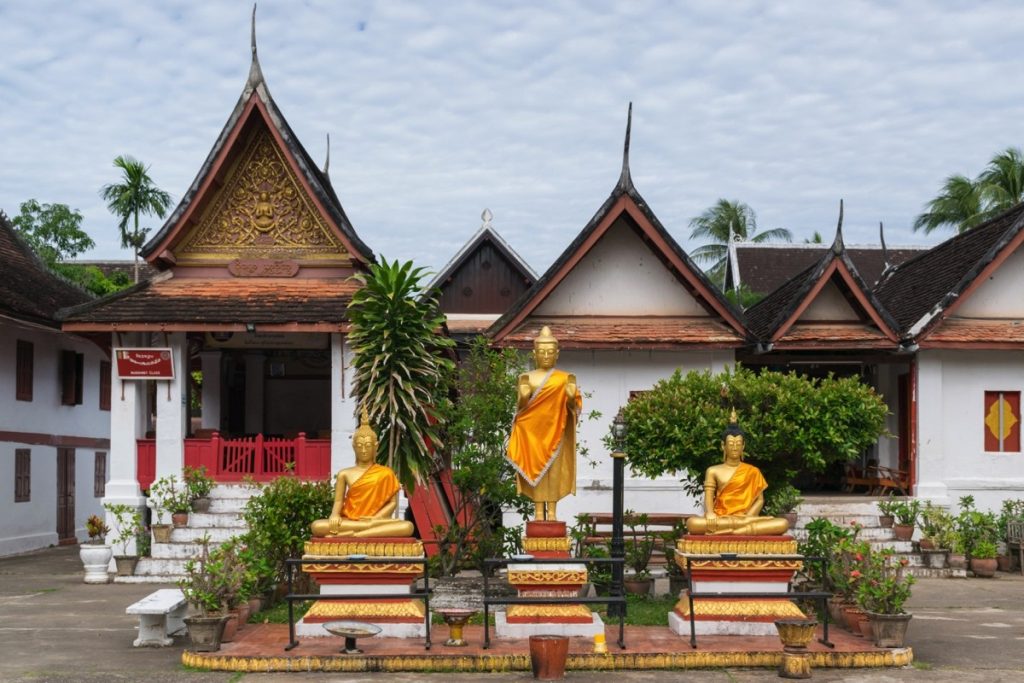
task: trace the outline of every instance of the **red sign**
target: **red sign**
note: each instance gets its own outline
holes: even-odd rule
[[[114,353],[116,361],[117,372],[119,379],[164,379],[169,380],[174,378],[174,372],[171,348],[115,348]]]

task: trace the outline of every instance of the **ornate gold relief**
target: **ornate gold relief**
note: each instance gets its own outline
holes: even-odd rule
[[[586,570],[559,570],[545,571],[541,569],[524,571],[509,571],[507,577],[508,583],[515,585],[556,585],[560,584],[581,585],[587,582],[588,575]]]
[[[694,611],[697,617],[708,616],[762,618],[770,617],[779,618],[804,618],[804,614],[796,605],[788,600],[753,600],[741,599],[720,600],[694,599]],[[685,617],[689,615],[689,606],[687,598],[683,598],[677,604],[675,609],[680,615]]]
[[[342,573],[365,574],[408,574],[414,577],[423,573],[422,565],[410,564],[360,564],[331,562],[322,564],[303,564],[303,571],[310,573]]]
[[[262,126],[251,138],[237,161],[229,171],[225,182],[204,210],[197,226],[186,237],[175,251],[179,263],[196,262],[222,262],[237,259],[255,259],[268,258],[348,262],[348,253],[337,236],[326,224],[268,130]]]
[[[367,619],[371,621],[373,617],[384,618],[408,618],[425,619],[425,609],[421,600],[408,600],[401,602],[350,602],[318,601],[314,603],[306,613],[306,617],[323,617],[343,619]]]
[[[523,539],[523,545],[524,549],[527,553],[541,551],[569,551],[571,544],[569,537],[542,537],[534,538],[528,537]]]
[[[744,555],[763,554],[781,555],[797,553],[797,542],[791,539],[775,541],[765,539],[751,540],[747,539],[737,540],[730,540],[726,538],[705,538],[700,540],[692,539],[680,539],[677,543],[677,549],[678,553],[695,554],[712,554],[731,553]]]
[[[566,605],[508,605],[506,613],[509,618],[592,618],[592,611],[584,605]]]
[[[423,544],[419,541],[402,543],[390,542],[370,541],[332,542],[313,540],[305,543],[304,550],[304,559],[333,558],[346,558],[351,555],[364,555],[369,558],[395,557],[410,558],[422,558],[424,554]]]

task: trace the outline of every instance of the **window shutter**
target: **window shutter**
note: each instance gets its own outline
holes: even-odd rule
[[[83,404],[84,394],[84,354],[80,353],[75,353],[75,397],[74,404],[79,405]]]
[[[62,350],[60,357],[61,400],[62,405],[75,405],[75,381],[76,355],[74,351]]]
[[[111,410],[111,377],[112,367],[110,362],[104,361],[100,361],[100,372],[99,387],[100,385],[99,406],[100,410],[108,411]]]
[[[14,502],[29,502],[31,493],[31,462],[29,449],[15,449],[15,495]]]
[[[94,477],[94,498],[101,498],[105,496],[105,485],[107,477],[107,452],[95,452]]]
[[[34,347],[32,343],[24,340],[17,340],[16,349],[16,400],[23,401],[33,401],[34,362]]]

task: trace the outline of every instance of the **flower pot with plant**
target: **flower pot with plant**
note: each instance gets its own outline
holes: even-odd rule
[[[112,553],[111,547],[105,543],[105,537],[109,530],[103,519],[97,515],[92,515],[86,520],[85,527],[89,537],[89,541],[81,545],[79,554],[85,570],[84,583],[104,584],[109,582],[108,568]]]
[[[221,575],[221,565],[211,561],[209,547],[209,537],[204,537],[198,541],[200,548],[199,556],[186,562],[185,569],[185,578],[179,580],[178,585],[189,605],[198,613],[184,619],[195,651],[208,652],[219,650],[226,619],[225,611],[226,587]]]
[[[908,561],[904,558],[897,559],[891,548],[879,551],[872,552],[863,566],[863,576],[857,587],[856,596],[857,604],[867,613],[876,645],[880,647],[904,647],[906,630],[912,615],[906,613],[904,607],[911,594],[911,587],[915,581],[914,577],[906,571]]]
[[[188,494],[192,511],[199,513],[208,513],[211,502],[209,496],[215,484],[214,480],[208,476],[206,467],[201,465],[197,467],[186,466],[183,471],[183,478]]]
[[[795,529],[798,520],[797,509],[804,499],[800,495],[800,491],[789,483],[772,488],[769,487],[761,514],[770,517],[781,517],[787,519],[790,529]]]
[[[241,623],[240,619],[239,606],[243,599],[247,601],[247,596],[242,591],[245,582],[246,568],[239,554],[239,544],[237,538],[232,538],[224,543],[219,547],[209,553],[209,569],[223,596],[223,601],[228,617],[222,637],[222,642],[230,642]]]
[[[117,504],[106,503],[103,508],[113,516],[113,524],[114,542],[120,545],[121,554],[114,556],[118,576],[133,576],[138,560],[138,555],[128,555],[129,546],[136,538],[138,534],[145,533],[140,511],[134,507],[123,503]]]
[[[983,578],[990,578],[994,577],[997,567],[997,548],[996,543],[988,539],[984,539],[975,543],[970,559],[970,568],[976,577]]]
[[[997,560],[1000,571],[1008,572],[1012,568],[1014,557],[1010,551],[1010,527],[1024,523],[1024,499],[1008,499],[1003,501],[997,520],[999,548]]]
[[[624,523],[628,530],[625,534],[625,562],[632,572],[624,578],[625,591],[630,594],[643,595],[649,595],[653,581],[648,568],[654,549],[654,541],[650,534],[648,526],[649,520],[646,513],[638,514],[632,511],[626,511],[624,515]]]
[[[151,525],[154,543],[171,543],[171,537],[172,525],[165,522],[165,517],[173,507],[181,507],[176,503],[182,496],[183,490],[173,474],[159,479],[150,486],[148,504],[152,511],[154,521]]]
[[[921,512],[921,505],[918,500],[913,499],[908,501],[896,501],[893,507],[892,511],[894,518],[893,532],[894,536],[897,541],[910,541],[912,537]]]
[[[896,501],[890,499],[878,501],[877,505],[879,512],[879,525],[883,528],[892,528],[894,523],[894,510],[896,503]]]
[[[687,585],[687,578],[684,570],[675,559],[676,550],[675,545],[680,536],[686,533],[684,525],[680,521],[673,532],[667,532],[662,535],[662,547],[666,560],[666,572],[669,579],[669,591],[671,596],[678,598]]]

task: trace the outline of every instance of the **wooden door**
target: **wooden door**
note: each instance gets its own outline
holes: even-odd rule
[[[57,534],[59,544],[72,544],[76,542],[75,531],[75,450],[71,448],[57,448]]]
[[[910,400],[910,373],[905,373],[897,376],[898,396],[897,418],[898,428],[898,470],[905,473],[909,480],[911,474],[912,422]]]

